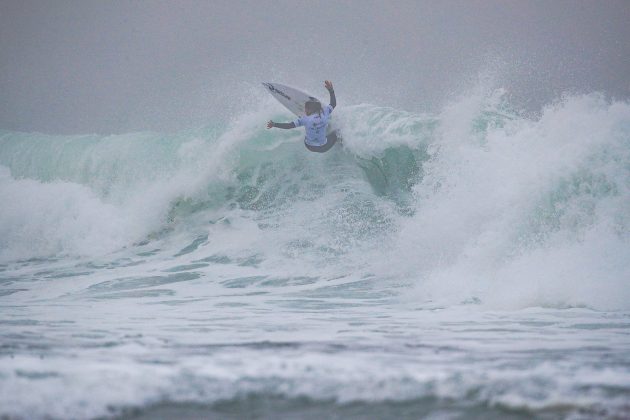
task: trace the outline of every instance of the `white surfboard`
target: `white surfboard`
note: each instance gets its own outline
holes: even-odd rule
[[[307,101],[314,100],[321,101],[317,98],[307,93],[295,88],[286,85],[275,83],[264,82],[263,84],[271,94],[277,100],[290,111],[297,116],[305,115],[305,111],[304,108]],[[328,126],[327,132],[328,134],[336,130],[331,119],[331,122]]]

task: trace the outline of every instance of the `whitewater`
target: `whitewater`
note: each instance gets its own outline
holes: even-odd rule
[[[0,417],[22,419],[155,418],[573,418],[629,418],[630,410],[630,103],[596,94],[567,95],[532,115],[514,110],[502,90],[468,93],[434,113],[418,113],[370,104],[342,104],[335,111],[335,122],[343,132],[343,144],[322,155],[304,149],[301,130],[265,130],[266,120],[286,121],[292,117],[270,98],[249,111],[174,134],[146,132],[111,135],[64,136],[0,131]]]

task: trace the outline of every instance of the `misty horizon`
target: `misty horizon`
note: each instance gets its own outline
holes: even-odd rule
[[[143,2],[5,1],[0,7],[0,91],[3,99],[0,108],[0,129],[57,134],[102,133],[107,134],[142,130],[173,131],[207,124],[244,111],[265,94],[259,82],[272,81],[298,86],[318,94],[324,79],[334,80],[341,106],[363,103],[394,107],[414,112],[439,109],[447,102],[480,85],[506,89],[514,107],[533,111],[563,95],[599,92],[617,99],[630,98],[630,3],[622,1],[586,2],[451,1],[437,4],[433,2],[258,2]]]

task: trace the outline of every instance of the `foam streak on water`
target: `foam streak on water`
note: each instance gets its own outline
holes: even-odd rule
[[[146,133],[111,136],[56,136],[0,132],[0,414],[18,418],[90,418],[106,416],[129,418],[369,418],[609,418],[630,416],[630,136],[630,105],[593,95],[570,97],[545,109],[539,118],[525,118],[511,111],[500,93],[467,96],[435,115],[420,115],[365,104],[338,109],[336,119],[344,134],[343,146],[323,155],[309,153],[300,145],[301,132],[264,130],[270,107],[232,121],[170,136]],[[276,118],[288,117],[270,103]]]

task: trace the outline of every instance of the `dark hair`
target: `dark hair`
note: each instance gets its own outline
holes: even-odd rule
[[[305,110],[307,110],[311,112],[317,112],[321,113],[322,109],[321,103],[319,101],[315,100],[310,100],[305,103]]]

